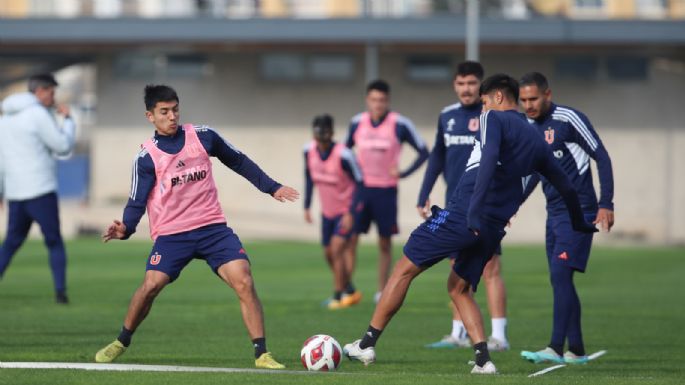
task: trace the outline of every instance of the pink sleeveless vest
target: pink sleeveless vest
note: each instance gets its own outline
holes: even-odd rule
[[[143,145],[151,156],[155,167],[156,180],[155,185],[148,198],[147,205],[151,236],[153,240],[162,235],[174,234],[195,229],[206,225],[227,222],[218,200],[217,191],[213,177],[210,158],[201,143],[192,124],[184,124],[183,128],[185,133],[185,141],[184,146],[178,154],[169,154],[160,150],[150,138]]]
[[[397,113],[390,111],[379,127],[373,127],[369,112],[364,112],[361,117],[357,130],[355,131],[354,138],[355,143],[358,147],[357,153],[360,166],[363,175],[364,185],[368,187],[396,187],[398,183],[398,178],[390,175],[390,168],[397,168],[399,164],[401,145],[397,137],[396,131]]]
[[[329,156],[326,160],[322,160],[318,152],[316,142],[313,140],[309,147],[308,154],[308,166],[313,182],[319,190],[319,194],[323,215],[328,218],[332,218],[343,214],[349,211],[355,188],[355,183],[343,169],[341,163],[341,153],[346,147],[339,143],[334,145]]]

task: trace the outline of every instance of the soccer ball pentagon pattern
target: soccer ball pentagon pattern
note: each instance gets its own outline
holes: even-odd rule
[[[304,343],[301,352],[301,361],[304,367],[310,371],[333,371],[337,369],[341,362],[342,350],[338,342],[331,336],[322,334],[318,334],[307,339]]]

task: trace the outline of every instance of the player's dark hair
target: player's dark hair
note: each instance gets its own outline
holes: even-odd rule
[[[545,91],[549,88],[549,84],[547,79],[542,73],[538,72],[530,72],[523,75],[519,81],[519,86],[525,86],[536,85],[539,91]]]
[[[473,75],[477,77],[478,79],[482,81],[484,76],[484,69],[482,65],[478,62],[474,61],[465,61],[458,64],[455,74],[455,78],[458,76],[464,76]]]
[[[515,79],[508,75],[499,73],[491,76],[484,80],[480,89],[480,95],[485,95],[495,91],[500,91],[508,98],[512,101],[518,102],[519,92],[519,87],[518,83]]]
[[[370,91],[374,90],[379,91],[383,93],[388,94],[390,93],[390,88],[389,84],[385,81],[380,79],[372,81],[368,84],[366,89],[367,95]]]
[[[333,130],[333,119],[331,115],[327,114],[322,114],[314,117],[312,122],[312,126],[316,132],[317,129],[322,131],[325,130]]]
[[[178,103],[180,103],[179,99],[175,90],[169,86],[163,85],[154,85],[150,84],[145,86],[144,91],[144,99],[146,110],[153,111],[157,103],[162,102],[166,102],[175,101]]]
[[[59,86],[53,75],[48,73],[44,73],[42,74],[37,74],[29,77],[28,82],[28,89],[31,93],[35,93],[38,88],[45,88],[53,86]]]

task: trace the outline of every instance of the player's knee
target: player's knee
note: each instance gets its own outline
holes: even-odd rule
[[[232,282],[233,287],[237,294],[241,296],[247,294],[252,293],[254,285],[253,279],[250,274],[244,274],[244,275],[236,279]]]
[[[560,265],[550,265],[550,282],[553,288],[559,288],[567,286],[572,284],[572,269],[566,266]]]
[[[150,279],[146,279],[143,283],[141,288],[145,296],[154,298],[159,294],[166,284],[158,280]]]
[[[495,280],[500,279],[500,265],[499,260],[493,259],[487,263],[483,272],[483,277],[487,283]]]
[[[53,234],[49,235],[45,235],[44,242],[47,248],[50,249],[63,246],[63,241],[60,235],[58,234]]]

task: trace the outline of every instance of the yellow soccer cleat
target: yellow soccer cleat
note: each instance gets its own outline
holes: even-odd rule
[[[357,290],[350,294],[344,294],[341,299],[341,303],[342,307],[347,307],[358,304],[361,300],[362,299],[362,295],[361,291]]]
[[[278,362],[273,358],[270,352],[265,352],[260,357],[255,360],[255,367],[262,369],[285,369],[285,365]]]
[[[95,361],[98,363],[111,363],[122,354],[125,352],[126,348],[118,339],[114,341],[102,349],[97,352],[95,356]]]
[[[348,306],[346,306],[344,305],[341,300],[338,300],[332,299],[328,302],[327,307],[330,310],[336,310],[341,309]]]

